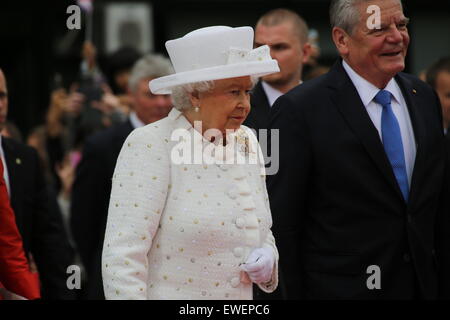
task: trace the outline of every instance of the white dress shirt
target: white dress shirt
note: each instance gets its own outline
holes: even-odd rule
[[[411,186],[411,181],[416,155],[416,144],[409,113],[406,102],[401,92],[401,90],[394,78],[389,81],[389,82],[385,88],[383,88],[391,93],[393,97],[391,104],[392,110],[398,121],[401,133],[409,186]],[[382,139],[381,124],[382,106],[374,101],[376,94],[381,90],[363,78],[358,74],[343,60],[343,66],[357,90],[362,102],[364,105],[374,125],[378,131],[381,141]]]
[[[2,137],[0,133],[0,156],[3,163],[4,171],[3,170],[3,175],[5,182],[7,188],[8,196],[10,196],[10,190],[9,177],[7,165],[5,158],[3,149],[2,144]]]
[[[262,82],[262,86],[266,95],[267,96],[270,107],[272,107],[275,102],[283,93],[277,89],[276,89],[263,80]],[[302,82],[301,80],[299,84],[303,83]]]
[[[136,129],[145,126],[145,123],[140,120],[137,115],[136,112],[132,111],[130,114],[130,121],[134,129]]]
[[[277,99],[283,94],[282,92],[274,88],[264,81],[262,81],[262,86],[265,92],[268,99],[269,105],[272,106]]]

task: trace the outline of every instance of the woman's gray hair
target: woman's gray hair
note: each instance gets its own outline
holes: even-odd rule
[[[337,27],[341,28],[350,35],[352,35],[354,30],[360,19],[359,10],[357,6],[360,3],[364,2],[368,2],[370,0],[332,0],[329,13],[330,17],[330,23],[332,28]],[[397,0],[400,2],[400,6],[402,4],[401,0]]]
[[[182,112],[188,110],[193,107],[191,102],[190,95],[194,92],[199,92],[197,93],[205,92],[209,91],[213,89],[215,85],[215,81],[200,81],[202,82],[191,83],[174,87],[173,86],[171,95],[174,107],[178,110]],[[252,87],[254,87],[258,80],[258,77],[254,76],[250,76],[252,83]]]
[[[133,66],[128,82],[129,89],[133,92],[137,90],[139,82],[143,79],[152,78],[156,78],[166,76],[173,73],[174,71],[169,59],[159,54],[147,54],[138,60]]]

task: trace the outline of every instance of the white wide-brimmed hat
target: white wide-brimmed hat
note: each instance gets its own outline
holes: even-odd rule
[[[149,82],[150,91],[156,94],[166,94],[171,93],[171,88],[175,86],[203,81],[216,80],[253,75],[258,77],[273,73],[279,72],[278,62],[270,57],[270,48],[266,45],[253,49],[253,41],[254,33],[252,27],[239,27],[235,28],[224,26],[212,26],[193,31],[180,38],[167,41],[165,45],[176,73],[155,79]]]

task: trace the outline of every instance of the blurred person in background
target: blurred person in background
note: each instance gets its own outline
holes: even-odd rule
[[[10,121],[6,121],[4,125],[3,129],[0,133],[0,134],[4,136],[12,139],[18,142],[22,142],[23,140],[22,134],[16,125]]]
[[[17,226],[23,240],[23,245],[31,266],[35,263],[41,284],[41,293],[43,299],[72,299],[76,296],[68,289],[66,284],[67,276],[66,271],[68,266],[74,264],[73,251],[69,243],[55,199],[46,185],[38,154],[33,148],[17,142],[12,139],[0,136],[0,149],[4,170],[3,174],[10,199],[12,209],[14,210]],[[8,109],[7,83],[4,75],[0,68],[0,131],[2,131],[6,120]]]
[[[49,192],[51,198],[57,200],[51,207],[55,215],[61,216],[64,227],[69,241],[74,252],[74,258],[75,264],[81,268],[81,274],[84,278],[84,269],[71,234],[71,230],[69,225],[70,215],[70,202],[75,170],[81,156],[82,141],[76,136],[80,132],[70,132],[69,128],[66,124],[72,119],[78,116],[82,106],[83,96],[72,88],[69,94],[65,89],[57,89],[52,92],[50,104],[46,116],[46,123],[33,129],[27,139],[27,144],[36,149],[42,164],[43,172]],[[73,140],[73,145],[69,142]]]
[[[278,63],[280,68],[279,72],[262,77],[253,90],[251,100],[251,111],[243,124],[255,130],[258,138],[258,129],[268,129],[268,118],[271,107],[277,98],[302,82],[301,76],[303,64],[308,61],[311,51],[311,47],[308,41],[308,27],[304,19],[295,12],[287,9],[274,9],[261,16],[256,25],[254,43],[255,48],[267,44],[270,48],[270,54]]]
[[[79,116],[81,112],[84,96],[76,91],[76,87],[72,86],[69,93],[62,87],[51,92],[50,103],[46,115],[44,124],[33,128],[27,139],[27,144],[33,147],[37,150],[43,164],[46,182],[54,188],[56,192],[60,192],[61,184],[56,169],[61,163],[68,152],[72,149],[81,147],[81,142],[76,131],[72,132],[69,123]]]
[[[75,242],[81,256],[82,261],[87,271],[88,280],[85,286],[84,299],[104,299],[101,271],[101,256],[111,189],[111,182],[118,155],[125,140],[132,130],[143,126],[166,117],[172,107],[172,103],[169,95],[153,95],[148,88],[148,82],[152,79],[170,74],[173,70],[168,59],[156,54],[150,54],[143,57],[135,63],[128,80],[129,93],[132,99],[132,111],[126,121],[87,139],[84,146],[81,161],[76,171],[75,182],[73,187],[71,205],[71,227]]]
[[[131,108],[132,103],[132,99],[130,96],[128,88],[128,80],[131,73],[131,70],[136,61],[142,56],[136,49],[129,47],[122,47],[113,53],[109,56],[107,61],[108,75],[108,81],[112,90],[112,92],[119,100],[121,104]]]
[[[319,64],[319,60],[321,52],[319,44],[319,32],[315,29],[311,29],[308,36],[311,47],[311,53],[308,60],[304,65],[303,72],[303,77],[304,81],[310,80],[320,76],[328,72],[330,68]]]
[[[80,78],[76,84],[77,91],[83,95],[83,104],[79,118],[72,124],[74,127],[73,131],[81,130],[82,136],[86,137],[106,128],[110,127],[115,124],[122,123],[126,118],[129,112],[129,107],[126,103],[126,98],[123,103],[120,98],[114,95],[108,84],[103,72],[100,69],[97,62],[97,48],[89,41],[84,41],[82,49],[82,60],[80,68]]]
[[[447,56],[438,60],[429,68],[427,70],[425,78],[427,83],[435,90],[439,97],[442,109],[443,117],[443,122],[444,132],[446,135],[446,137],[450,139],[449,126],[450,128],[450,56]]]

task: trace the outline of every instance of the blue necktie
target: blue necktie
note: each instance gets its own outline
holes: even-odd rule
[[[397,181],[406,202],[408,202],[409,190],[408,180],[403,146],[400,128],[396,117],[392,110],[391,103],[391,92],[384,90],[380,90],[375,97],[375,102],[379,103],[383,108],[381,122],[382,139],[385,151],[393,169]]]

